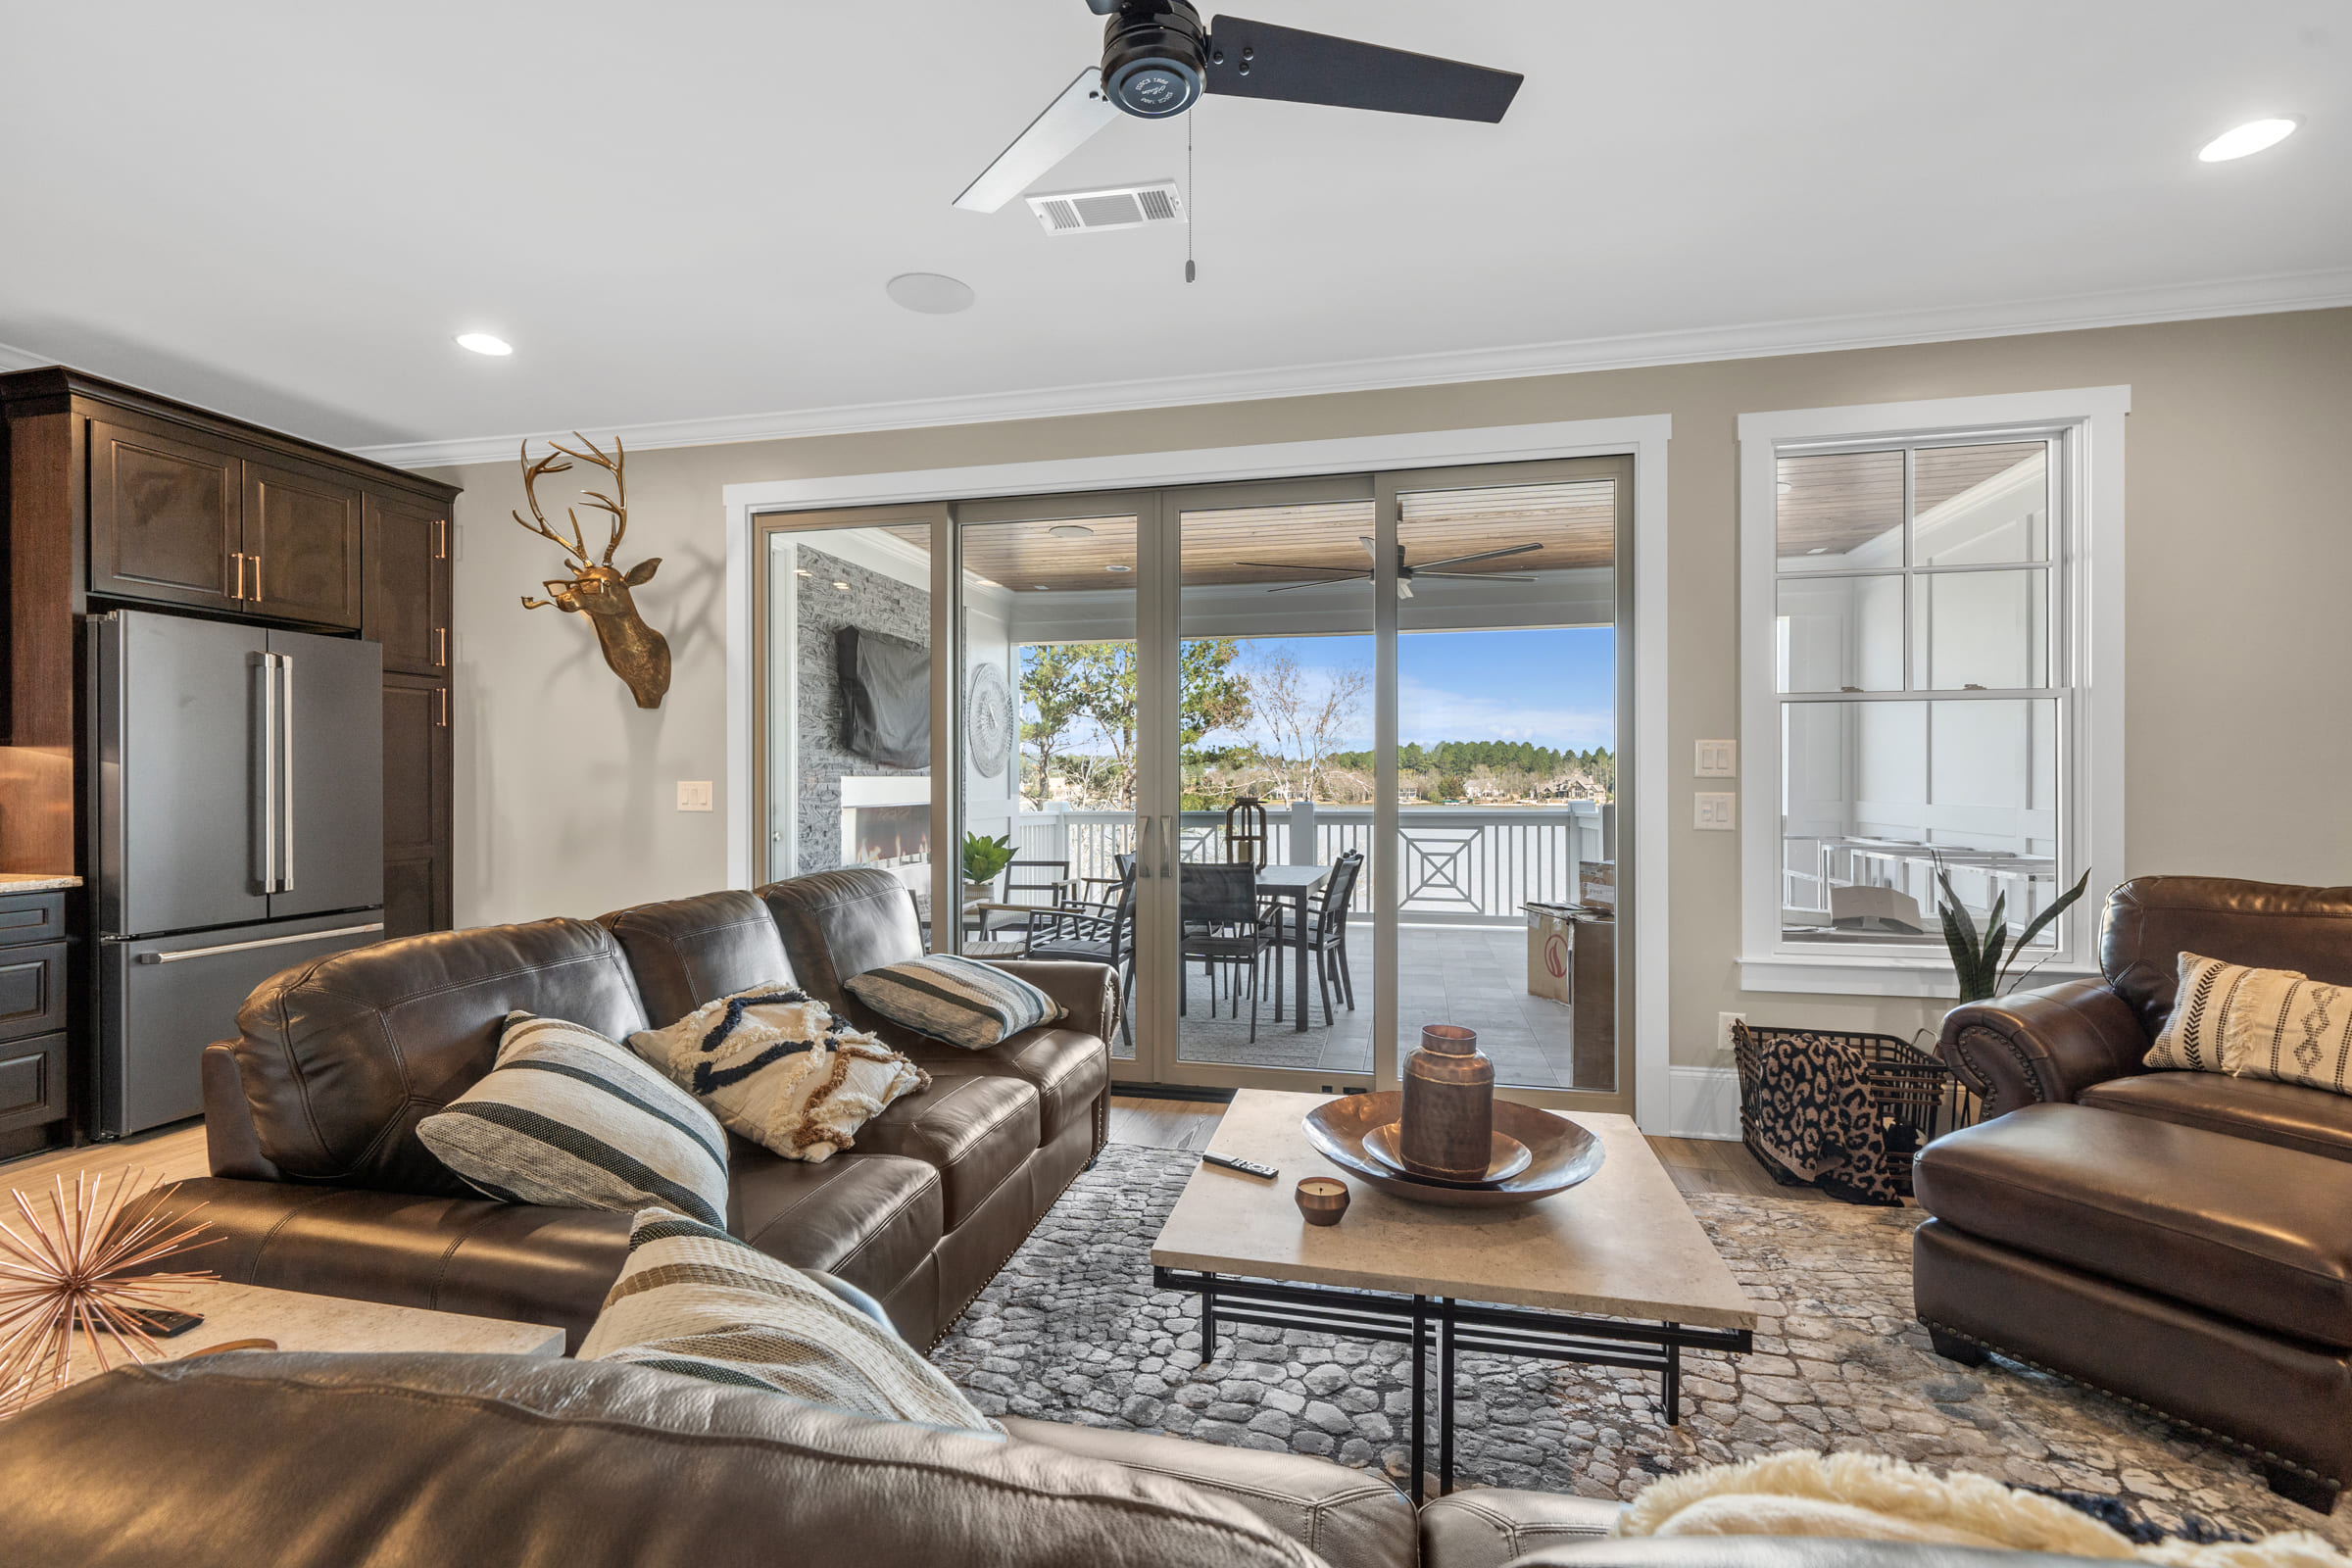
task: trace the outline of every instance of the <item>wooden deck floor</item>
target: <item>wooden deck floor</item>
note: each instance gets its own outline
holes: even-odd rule
[[[116,1173],[141,1167],[168,1181],[208,1173],[202,1125],[190,1124],[132,1139],[34,1155],[0,1165],[0,1187],[33,1191],[47,1188],[55,1174],[71,1178],[77,1171]],[[1686,1193],[1726,1193],[1778,1196],[1797,1200],[1832,1200],[1813,1189],[1778,1187],[1741,1145],[1730,1142],[1652,1138],[1649,1143],[1677,1186]],[[1224,1110],[1222,1102],[1113,1097],[1109,1132],[1112,1141],[1192,1152],[1204,1148]]]

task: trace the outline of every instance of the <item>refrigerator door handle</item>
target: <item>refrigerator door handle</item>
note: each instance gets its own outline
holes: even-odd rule
[[[294,892],[294,751],[295,741],[294,662],[290,655],[273,655],[277,662],[281,686],[282,741],[279,751],[277,784],[280,794],[279,824],[282,848],[279,863],[279,881],[273,892]]]
[[[380,932],[385,928],[382,921],[376,922],[193,949],[141,953],[134,961],[144,964],[167,964],[226,954]]]
[[[265,894],[276,891],[277,805],[279,771],[277,753],[277,689],[274,663],[276,656],[265,652],[260,656],[262,760],[259,784],[262,811],[261,849],[262,853],[261,890]]]

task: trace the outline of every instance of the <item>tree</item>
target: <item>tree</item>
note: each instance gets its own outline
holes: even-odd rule
[[[1187,766],[1201,766],[1221,760],[1225,749],[1201,747],[1200,743],[1212,733],[1241,731],[1252,718],[1252,683],[1248,673],[1235,668],[1239,656],[1238,644],[1231,637],[1186,641],[1182,646],[1180,665],[1180,694],[1181,762]]]
[[[1087,804],[1134,805],[1139,673],[1136,645],[1130,641],[1029,646],[1023,657],[1024,742],[1038,760],[1034,791],[1024,776],[1024,792],[1043,807],[1057,766]],[[1239,729],[1251,719],[1249,676],[1236,668],[1239,647],[1231,638],[1186,642],[1180,660],[1180,720],[1183,763],[1197,767],[1222,755],[1200,744],[1213,732]],[[1083,755],[1073,750],[1074,733],[1090,726],[1108,748],[1108,757]]]
[[[1028,768],[1023,768],[1023,791],[1042,809],[1050,797],[1055,759],[1062,754],[1069,725],[1086,711],[1087,701],[1082,651],[1085,645],[1031,645],[1023,648],[1021,686],[1024,718],[1020,727],[1022,741],[1035,757],[1034,789]]]
[[[1434,789],[1435,798],[1442,802],[1447,802],[1467,799],[1467,787],[1463,779],[1456,774],[1443,774],[1438,777]]]
[[[1319,687],[1287,649],[1258,656],[1248,675],[1256,716],[1271,735],[1295,796],[1311,799],[1327,792],[1326,772],[1338,746],[1358,717],[1372,675],[1361,666],[1325,670]]]

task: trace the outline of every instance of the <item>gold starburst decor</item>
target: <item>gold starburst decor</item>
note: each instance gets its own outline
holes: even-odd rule
[[[209,1244],[219,1237],[198,1238],[210,1225],[138,1208],[157,1184],[135,1169],[109,1186],[106,1177],[77,1174],[70,1196],[62,1175],[56,1178],[45,1212],[27,1193],[11,1191],[15,1214],[0,1213],[0,1417],[11,1415],[70,1385],[76,1331],[83,1333],[101,1371],[112,1369],[109,1343],[128,1358],[143,1362],[160,1353],[138,1311],[169,1306],[173,1288],[217,1278],[211,1271],[136,1273],[163,1258]]]

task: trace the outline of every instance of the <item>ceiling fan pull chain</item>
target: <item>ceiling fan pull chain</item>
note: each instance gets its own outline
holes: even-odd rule
[[[1196,280],[1197,272],[1194,258],[1194,227],[1197,220],[1197,202],[1195,197],[1194,159],[1194,134],[1192,118],[1188,115],[1185,120],[1187,138],[1187,166],[1184,196],[1189,210],[1186,222],[1187,250],[1185,280],[1189,284]]]

